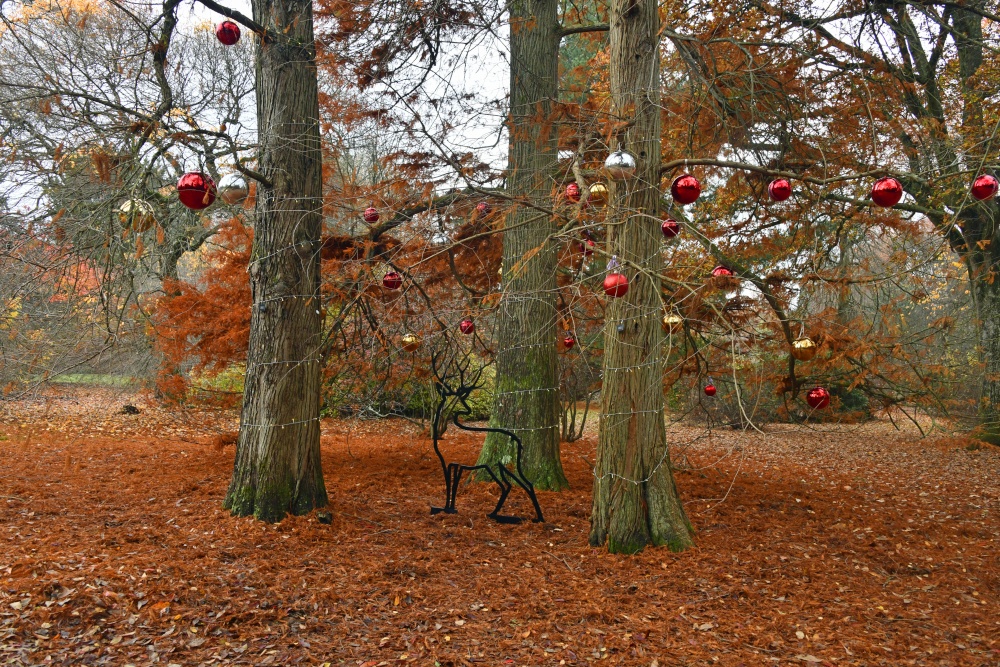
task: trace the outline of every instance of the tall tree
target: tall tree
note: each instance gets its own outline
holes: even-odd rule
[[[560,34],[556,0],[515,0],[510,3],[510,75],[509,150],[507,184],[509,196],[518,203],[509,211],[503,236],[502,293],[497,315],[498,344],[495,406],[492,417],[493,425],[517,431],[525,447],[523,465],[526,474],[538,490],[561,490],[569,487],[561,464],[559,446],[559,386],[556,352],[556,271],[558,247],[552,237],[553,221],[544,210],[549,208],[552,189],[550,179],[557,165],[557,148],[553,112],[558,93],[558,54]],[[513,460],[513,448],[508,438],[489,435],[479,456],[479,464]]]
[[[322,193],[322,165],[316,60],[311,0],[253,0],[253,19],[261,33],[256,56],[256,85],[260,183],[257,193],[254,241],[249,270],[253,302],[243,404],[234,473],[223,505],[235,514],[276,522],[288,513],[301,514],[328,503],[320,462],[321,317],[320,288],[320,260]]]
[[[611,301],[606,312],[601,420],[595,475],[590,540],[592,546],[607,544],[612,553],[636,553],[649,544],[664,545],[677,552],[693,545],[691,527],[680,502],[673,479],[664,422],[663,371],[663,332],[660,325],[662,257],[660,228],[654,222],[659,214],[661,132],[659,30],[657,0],[613,0],[610,9],[610,86],[613,116],[625,128],[621,145],[637,159],[638,167],[633,178],[616,184],[607,224],[609,251],[616,255],[630,281],[626,296]]]

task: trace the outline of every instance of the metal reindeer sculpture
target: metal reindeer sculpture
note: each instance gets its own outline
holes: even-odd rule
[[[500,495],[495,508],[488,517],[500,523],[521,523],[525,518],[500,514],[514,484],[524,490],[533,504],[536,516],[533,521],[541,523],[544,519],[533,486],[524,474],[521,465],[523,447],[520,438],[513,432],[499,428],[475,427],[463,424],[459,419],[472,413],[468,400],[472,392],[482,387],[483,368],[473,369],[473,360],[467,354],[461,359],[445,350],[440,349],[432,353],[432,367],[435,379],[435,388],[439,398],[432,423],[433,446],[441,464],[446,486],[446,501],[444,507],[431,507],[431,513],[457,513],[455,505],[460,479],[465,472],[484,471],[500,488]],[[447,421],[447,412],[450,405],[451,421],[457,428],[467,431],[505,434],[516,445],[516,473],[500,461],[492,465],[466,465],[455,462],[447,462],[439,447],[439,441],[442,434],[442,420]]]

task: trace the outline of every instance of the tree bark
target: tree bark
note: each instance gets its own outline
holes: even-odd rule
[[[259,42],[256,57],[256,88],[259,135],[259,170],[272,185],[258,187],[252,260],[249,271],[253,298],[253,307],[241,421],[234,472],[224,504],[236,516],[253,516],[268,522],[281,520],[287,513],[302,514],[328,503],[321,466],[319,437],[321,320],[319,310],[321,207],[321,156],[317,79],[311,0],[253,0],[253,18],[276,38]]]
[[[664,545],[677,552],[693,545],[692,529],[676,490],[665,436],[660,288],[663,264],[658,220],[660,189],[659,23],[656,0],[613,0],[610,9],[610,83],[613,113],[618,121],[630,123],[622,146],[636,157],[638,167],[634,178],[614,185],[608,229],[609,250],[623,263],[630,287],[625,297],[610,300],[606,313],[602,404],[589,543],[597,547],[607,542],[609,551],[616,553],[637,553],[649,544]]]
[[[490,426],[516,431],[524,443],[523,470],[537,490],[561,490],[569,487],[560,461],[559,436],[559,390],[556,349],[556,276],[557,248],[550,238],[554,225],[548,216],[528,207],[515,206],[507,216],[507,229],[503,235],[502,292],[497,319],[498,335],[496,398]],[[511,93],[508,190],[517,199],[535,201],[547,206],[551,198],[551,185],[547,177],[557,164],[557,149],[552,114],[558,91],[558,21],[556,0],[515,0],[510,3]],[[515,450],[507,437],[490,433],[479,456],[479,464],[513,463]]]

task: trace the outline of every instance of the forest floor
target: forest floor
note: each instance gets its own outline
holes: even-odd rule
[[[4,405],[0,430],[0,664],[27,665],[382,665],[724,665],[1000,665],[1000,450],[959,439],[927,438],[877,422],[861,425],[765,426],[760,433],[670,426],[679,488],[697,533],[697,547],[679,555],[655,547],[629,558],[587,546],[595,437],[562,446],[570,492],[539,494],[547,522],[500,526],[487,519],[496,490],[484,484],[461,488],[457,515],[429,515],[444,493],[441,474],[428,439],[404,420],[323,422],[323,462],[334,518],[328,526],[311,514],[272,525],[231,517],[220,508],[233,463],[233,447],[217,447],[236,426],[235,412],[167,410],[144,397],[77,388]],[[472,462],[481,438],[448,431],[448,450]],[[510,511],[529,512],[523,496],[512,495]],[[135,403],[141,414],[120,414],[124,403]]]

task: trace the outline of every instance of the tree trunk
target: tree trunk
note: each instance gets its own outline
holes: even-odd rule
[[[549,239],[554,226],[550,217],[531,208],[516,205],[507,216],[507,229],[503,236],[502,293],[497,320],[498,338],[496,396],[491,425],[517,432],[524,444],[523,470],[533,485],[540,490],[561,490],[568,487],[559,456],[559,391],[556,350],[556,245]],[[551,186],[548,177],[558,163],[552,112],[558,93],[558,39],[557,0],[515,0],[510,4],[511,86],[508,191],[516,198],[550,206]],[[514,448],[507,437],[490,433],[481,452],[478,463],[513,462]]]
[[[613,0],[610,9],[610,84],[614,113],[619,121],[631,123],[622,146],[636,157],[638,168],[634,178],[613,187],[613,202],[608,225],[608,249],[622,261],[630,285],[626,296],[609,301],[606,318],[601,416],[589,544],[599,546],[606,542],[611,553],[637,553],[648,544],[665,545],[676,552],[693,545],[692,530],[676,491],[665,435],[660,280],[663,268],[658,220],[660,193],[659,23],[656,0]]]
[[[268,522],[281,520],[287,513],[302,514],[328,503],[320,462],[319,421],[321,375],[319,357],[321,330],[319,291],[319,249],[321,226],[321,156],[316,65],[311,0],[252,0],[254,20],[268,29],[272,39],[259,41],[256,68],[257,119],[259,130],[259,170],[272,186],[258,188],[252,260],[249,271],[253,298],[253,307],[241,421],[234,472],[224,505],[239,517],[251,515]]]

